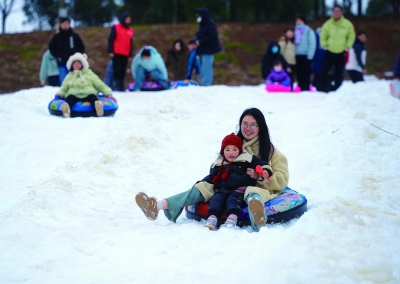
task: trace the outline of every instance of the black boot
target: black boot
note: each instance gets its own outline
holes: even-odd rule
[[[120,81],[122,80],[118,79],[114,79],[114,91],[120,91],[119,87],[120,89]]]
[[[122,92],[125,92],[124,80],[120,80],[119,90]]]

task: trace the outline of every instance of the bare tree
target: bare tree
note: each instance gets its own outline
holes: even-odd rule
[[[358,18],[359,17],[363,16],[362,15],[362,0],[358,0],[357,11]]]
[[[5,24],[7,16],[10,14],[15,1],[16,0],[0,0],[0,9],[2,16],[2,32],[4,35],[5,31]]]

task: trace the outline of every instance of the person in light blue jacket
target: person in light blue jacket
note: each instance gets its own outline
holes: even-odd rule
[[[151,46],[144,46],[135,56],[132,62],[131,67],[131,71],[132,75],[135,80],[135,84],[134,91],[140,91],[143,83],[146,79],[150,79],[156,81],[160,83],[164,89],[168,89],[171,87],[168,81],[168,73],[163,58],[155,48]]]
[[[311,68],[312,62],[316,49],[316,37],[314,31],[306,24],[306,20],[304,16],[299,15],[296,17],[295,38],[296,69],[297,79],[301,91],[309,91],[310,84]]]
[[[60,86],[59,73],[57,62],[56,58],[52,56],[49,50],[48,50],[43,54],[40,70],[40,74],[39,76],[41,85],[44,86],[46,82],[46,78],[48,81],[48,85],[53,86]]]

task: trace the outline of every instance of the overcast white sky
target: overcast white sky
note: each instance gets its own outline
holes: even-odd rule
[[[26,21],[26,19],[23,11],[22,10],[24,0],[15,0],[13,11],[7,18],[6,23],[6,33],[14,33],[29,32],[35,29],[35,25],[29,24],[25,24],[24,26],[24,21]],[[331,0],[326,0],[327,5],[331,5],[335,1]],[[364,3],[364,9],[365,9],[369,0],[362,0]],[[355,12],[357,8],[356,5],[353,5],[353,9]],[[0,32],[2,29],[2,21],[0,21]],[[338,3],[341,4],[343,0],[338,0]],[[6,1],[4,0],[0,0],[1,1]]]

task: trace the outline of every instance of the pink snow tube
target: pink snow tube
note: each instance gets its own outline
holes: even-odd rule
[[[391,82],[390,81],[389,85],[391,93],[392,96],[396,98],[399,98],[400,100],[400,80],[395,80]]]
[[[291,87],[289,86],[280,85],[268,84],[270,85],[266,85],[266,91],[269,92],[291,92]],[[293,89],[293,92],[297,93],[301,92],[300,88],[301,87],[297,86]],[[314,92],[315,91],[313,87],[310,84],[310,88],[309,90],[310,92]]]

